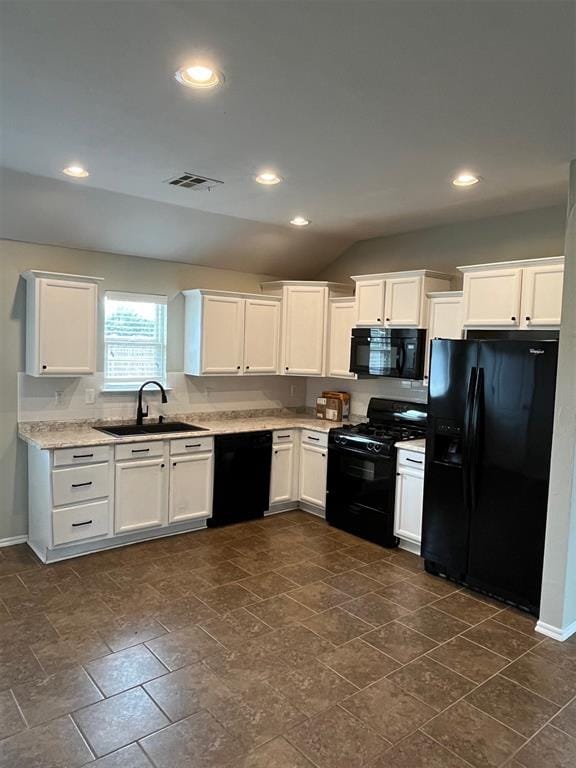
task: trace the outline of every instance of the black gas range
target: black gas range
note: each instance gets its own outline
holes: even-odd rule
[[[326,518],[330,524],[387,547],[397,546],[398,541],[394,534],[394,510],[396,475],[396,442],[424,437],[426,432],[427,412],[425,405],[377,398],[371,398],[367,413],[368,421],[359,425],[344,426],[330,430],[328,444],[328,470]]]

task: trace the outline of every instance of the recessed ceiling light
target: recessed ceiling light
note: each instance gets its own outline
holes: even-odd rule
[[[90,174],[86,169],[79,165],[72,165],[63,169],[62,172],[66,175],[75,178],[87,178]]]
[[[302,227],[306,226],[310,224],[310,220],[309,220],[302,216],[295,216],[290,222],[291,224],[295,226]]]
[[[209,89],[221,84],[224,80],[223,74],[208,64],[202,64],[198,63],[180,68],[175,74],[175,78],[179,83],[188,87],[200,89]]]
[[[461,187],[467,187],[476,185],[480,181],[480,177],[469,172],[462,172],[452,179],[452,183],[454,186]]]
[[[260,173],[255,176],[255,181],[260,184],[265,185],[276,185],[282,181],[282,177],[272,171],[267,170]]]

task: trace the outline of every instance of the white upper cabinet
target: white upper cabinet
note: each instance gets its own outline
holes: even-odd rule
[[[372,280],[358,280],[356,288],[356,325],[361,326],[384,326],[384,321],[385,301],[386,283],[385,279],[376,279]]]
[[[464,274],[464,326],[520,326],[520,308],[522,273],[520,268],[486,270]]]
[[[196,289],[184,292],[186,299],[185,326],[185,373],[192,375],[217,375],[274,374],[278,372],[278,359],[280,308],[280,299],[273,297]]]
[[[561,321],[562,298],[564,269],[562,264],[548,264],[524,268],[523,276],[522,305],[521,323],[527,327],[542,326],[559,326]]]
[[[555,257],[532,260],[460,267],[464,274],[464,293],[463,326],[468,327],[512,327],[522,329],[560,325],[563,276],[563,257]]]
[[[45,273],[32,271],[23,274],[27,281],[26,373],[35,376],[76,376],[94,374],[96,370],[98,303],[98,278]]]
[[[250,298],[245,300],[244,352],[244,374],[278,374],[280,326],[280,302],[274,299],[258,298]]]
[[[430,358],[430,345],[432,340],[436,338],[445,339],[461,339],[463,334],[462,319],[462,313],[463,291],[452,291],[450,292],[436,292],[428,294],[429,304],[428,340],[426,352],[424,382],[427,382]]]
[[[357,326],[381,326],[393,328],[427,328],[428,304],[427,293],[431,291],[450,290],[451,275],[424,270],[412,270],[414,271],[355,276],[351,277],[356,283]]]
[[[323,374],[327,298],[327,289],[322,287],[308,286],[289,286],[285,294],[283,316],[284,323],[283,340],[283,353],[284,373],[290,375],[319,375]]]
[[[349,369],[350,365],[351,339],[352,329],[355,325],[356,319],[356,301],[352,298],[337,298],[329,300],[329,324],[327,374],[332,377],[355,378],[355,374],[351,373]]]
[[[385,308],[385,324],[390,327],[419,327],[421,318],[421,307],[422,277],[408,277],[404,278],[392,278],[387,280]]]

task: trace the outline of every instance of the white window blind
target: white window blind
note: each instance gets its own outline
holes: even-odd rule
[[[106,292],[105,298],[104,349],[104,385],[106,389],[129,389],[140,386],[145,380],[154,379],[165,385],[166,379],[166,320],[167,296],[122,292]]]

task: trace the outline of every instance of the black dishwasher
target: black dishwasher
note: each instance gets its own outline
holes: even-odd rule
[[[259,431],[246,433],[215,436],[215,458],[213,508],[213,515],[207,522],[209,527],[219,526],[262,517],[269,506],[269,500],[272,446],[272,431]]]

